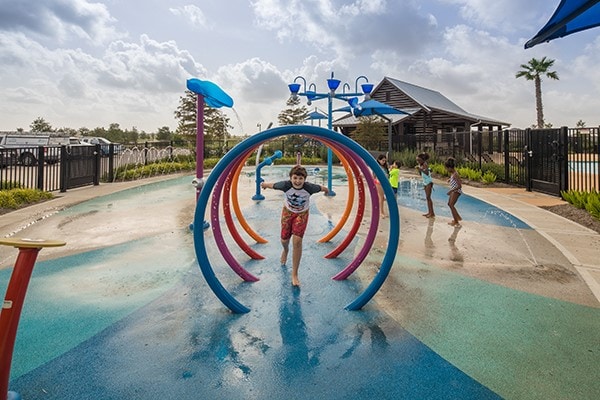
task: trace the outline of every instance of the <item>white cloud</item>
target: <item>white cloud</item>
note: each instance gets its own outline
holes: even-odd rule
[[[3,0],[2,9],[0,16],[0,29],[6,31],[30,33],[39,40],[51,43],[56,42],[63,43],[73,40],[73,36],[95,44],[100,44],[120,36],[114,26],[116,20],[111,17],[106,5],[99,3],[91,3],[85,0]]]
[[[374,49],[384,49],[412,54],[435,39],[434,22],[429,14],[422,14],[414,4],[397,0],[368,2],[364,1],[348,2],[325,0],[293,0],[289,1],[277,0],[257,0],[252,3],[256,16],[258,25],[266,29],[275,31],[278,39],[285,42],[301,41],[307,44],[320,53],[335,58],[351,60],[359,56],[372,53]]]
[[[198,7],[194,5],[185,5],[185,6],[174,8],[169,8],[169,11],[176,16],[180,16],[187,20],[192,25],[199,28],[211,28],[205,15],[203,11]]]
[[[0,98],[1,130],[27,126],[40,115],[56,126],[107,126],[110,122],[151,131],[163,125],[177,126],[173,116],[187,79],[194,77],[214,81],[233,97],[236,106],[229,113],[238,134],[275,120],[288,98],[287,84],[300,74],[322,91],[331,72],[353,89],[356,76],[366,75],[373,84],[388,76],[436,90],[470,112],[528,127],[536,118],[532,83],[513,77],[517,69],[533,57],[553,58],[561,81],[544,82],[544,103],[547,119],[557,125],[580,119],[597,126],[597,103],[593,95],[600,87],[600,75],[594,67],[598,62],[599,42],[590,42],[599,34],[577,34],[524,51],[523,44],[544,25],[556,5],[544,1],[430,0],[254,0],[232,8],[219,1],[207,1],[198,6],[186,2],[133,0],[125,2],[104,0],[4,0],[0,20],[0,82],[4,96]]]
[[[439,0],[443,3],[459,6],[460,14],[468,23],[481,27],[488,27],[503,32],[513,32],[520,29],[526,29],[531,26],[531,21],[538,16],[538,23],[545,22],[550,16],[549,12],[554,10],[557,4],[548,2],[547,0],[529,0],[525,2],[521,0],[506,0],[502,1],[492,0]],[[540,10],[547,10],[546,15],[540,17]]]

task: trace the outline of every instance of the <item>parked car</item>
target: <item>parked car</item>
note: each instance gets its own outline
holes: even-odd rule
[[[89,144],[94,145],[99,144],[102,152],[102,156],[108,156],[110,149],[110,145],[113,144],[113,148],[114,154],[118,154],[122,152],[123,148],[122,144],[109,142],[111,141],[102,137],[84,137],[80,140],[82,144]]]
[[[82,138],[76,137],[69,137],[68,140],[68,145],[71,146],[93,146],[93,144],[89,143],[83,141]]]
[[[59,160],[59,152],[53,151],[49,151],[50,141],[50,136],[45,134],[26,133],[14,132],[9,132],[7,133],[0,133],[0,145],[6,148],[13,149],[18,163],[28,166],[35,165],[38,163],[39,155],[38,153],[40,146],[44,146],[44,158],[47,163],[57,163]]]
[[[17,159],[15,150],[13,149],[3,147],[5,146],[0,145],[0,168],[5,168],[12,165],[16,164],[16,159]]]

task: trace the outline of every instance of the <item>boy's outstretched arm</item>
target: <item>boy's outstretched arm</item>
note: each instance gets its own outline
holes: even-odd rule
[[[263,182],[262,181],[260,185],[262,189],[268,189],[266,188],[273,189],[273,187],[274,183]]]
[[[327,187],[323,186],[321,186],[321,191],[324,192],[325,195],[328,195],[329,193],[329,189]]]

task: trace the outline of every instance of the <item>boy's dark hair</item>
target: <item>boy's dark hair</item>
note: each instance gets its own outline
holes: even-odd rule
[[[303,176],[305,179],[307,176],[307,172],[305,168],[299,165],[295,165],[295,166],[291,168],[289,176],[290,178],[294,175],[299,176]]]
[[[394,164],[398,167],[400,166],[400,162],[397,160],[393,160],[392,163],[393,166]]]
[[[445,165],[446,168],[450,168],[455,169],[455,167],[456,163],[454,158],[451,157],[447,159],[444,165]]]
[[[429,158],[430,157],[429,154],[424,152],[425,153],[421,153],[417,155],[417,157],[423,159],[421,160],[427,161]]]

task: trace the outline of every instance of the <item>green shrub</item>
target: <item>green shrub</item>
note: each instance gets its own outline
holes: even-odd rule
[[[588,212],[595,218],[600,219],[600,193],[597,191],[586,192],[582,191],[571,190],[567,191],[562,191],[561,194],[564,200],[568,202],[577,208],[584,209]]]
[[[129,165],[121,167],[115,171],[114,180],[119,181],[125,181],[134,180],[146,177],[176,173],[184,171],[191,171],[195,170],[195,162],[185,161],[187,162],[165,162],[153,163],[146,165]]]
[[[20,188],[22,187],[21,183],[13,181],[0,181],[0,190],[6,190],[11,189]]]
[[[417,166],[416,156],[418,155],[417,151],[405,149],[401,152],[393,153],[393,157],[388,160],[389,164],[395,160],[399,162],[401,167],[409,168],[411,169]]]
[[[447,176],[449,175],[448,172],[443,164],[437,163],[433,163],[435,164],[430,164],[430,169],[432,173],[442,176]]]
[[[561,194],[563,199],[576,207],[581,209],[585,209],[585,206],[587,202],[587,198],[588,194],[587,192],[572,190],[567,191],[562,191]]]
[[[17,189],[0,190],[0,208],[15,209],[25,205],[36,203],[40,201],[50,199],[54,197],[53,193],[46,192],[36,189],[31,189],[15,188]]]
[[[597,192],[592,195],[589,196],[586,205],[586,210],[595,218],[600,220],[600,197]]]
[[[482,164],[482,169],[481,167],[482,174],[489,172],[495,175],[496,179],[505,180],[505,167],[503,164],[489,163],[484,163],[486,164]]]
[[[461,177],[467,179],[471,181],[481,181],[482,177],[482,171],[478,170],[474,170],[470,168],[464,167],[458,167],[457,171]]]
[[[496,182],[497,178],[497,177],[494,173],[490,171],[486,171],[482,176],[481,180],[482,180],[483,183],[488,184]]]
[[[10,190],[4,190],[0,191],[0,208],[13,209],[15,209],[19,207],[19,205],[14,197],[10,192]]]

